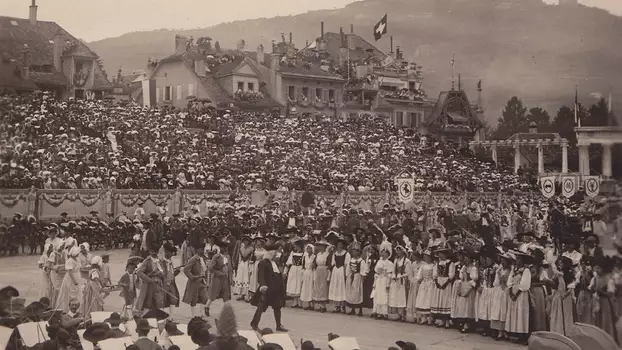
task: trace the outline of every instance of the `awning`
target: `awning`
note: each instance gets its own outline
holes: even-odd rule
[[[469,120],[468,119],[458,113],[454,112],[447,112],[448,116],[453,122],[465,123]]]

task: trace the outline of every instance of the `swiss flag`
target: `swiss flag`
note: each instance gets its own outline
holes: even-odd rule
[[[374,37],[377,42],[383,35],[387,33],[387,14],[385,14],[383,18],[374,26]]]

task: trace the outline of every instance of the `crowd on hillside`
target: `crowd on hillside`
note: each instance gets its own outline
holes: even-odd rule
[[[514,175],[510,169],[495,167],[493,163],[480,161],[470,155],[469,150],[449,141],[442,141],[418,134],[408,129],[395,128],[371,117],[361,117],[345,121],[325,118],[281,118],[266,114],[219,111],[195,104],[188,110],[164,110],[133,105],[117,106],[107,101],[55,100],[45,92],[29,97],[0,97],[0,104],[0,188],[88,189],[107,188],[136,189],[165,189],[186,188],[223,190],[250,189],[330,191],[383,191],[394,188],[394,177],[407,168],[416,176],[416,189],[422,191],[528,191],[534,189],[535,180]],[[193,132],[188,126],[202,127],[205,132]]]

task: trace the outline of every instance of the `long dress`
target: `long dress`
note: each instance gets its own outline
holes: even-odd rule
[[[346,267],[346,302],[349,307],[361,307],[363,300],[363,285],[364,275],[366,272],[366,268],[364,260],[360,257],[350,259],[349,263]]]
[[[494,282],[496,278],[497,267],[494,265],[483,268],[480,272],[480,282],[481,292],[476,293],[476,320],[489,321],[491,320],[491,308],[495,294],[494,289]]]
[[[614,318],[614,307],[612,299],[609,295],[615,293],[615,284],[610,275],[606,275],[602,276],[594,276],[591,281],[589,288],[595,295],[596,300],[594,300],[596,310],[593,310],[594,316],[594,325],[602,329],[609,334],[615,339],[617,336],[615,329],[616,320]]]
[[[439,261],[434,264],[433,271],[434,286],[431,303],[431,312],[436,319],[448,319],[450,315],[452,303],[452,281],[454,272],[451,268],[451,260],[445,260],[443,261]]]
[[[65,312],[69,312],[69,304],[71,300],[75,299],[83,303],[82,299],[82,295],[79,284],[75,285],[74,280],[79,283],[79,267],[77,262],[74,258],[70,258],[65,261],[64,268],[65,272],[59,291],[56,303],[56,309],[61,309]]]
[[[508,291],[516,295],[520,290],[520,294],[513,301],[511,297],[508,297],[508,303],[505,327],[505,331],[512,333],[526,334],[529,333],[529,292],[531,285],[531,273],[529,269],[530,268],[522,267],[517,269],[513,268],[508,279]]]
[[[453,273],[452,283],[451,306],[450,316],[452,319],[457,317],[455,315],[456,305],[458,298],[458,293],[460,289],[462,282],[460,278],[460,272],[462,268],[463,264],[459,262],[452,262],[450,269]]]
[[[530,332],[539,331],[544,331],[548,330],[548,320],[546,312],[546,291],[544,285],[544,271],[539,272],[535,271],[532,271],[532,279],[529,293],[530,297]],[[534,274],[537,272],[537,276]]]
[[[333,302],[342,302],[346,300],[345,271],[346,267],[349,263],[350,258],[350,254],[345,250],[341,252],[336,252],[331,255],[331,265],[332,267],[330,276],[329,291],[329,300]]]
[[[574,322],[573,313],[573,301],[572,290],[568,290],[566,287],[566,283],[562,274],[556,275],[557,287],[553,292],[551,298],[550,321],[550,331],[556,333],[564,335],[569,335]]]
[[[313,301],[313,293],[314,289],[313,285],[314,279],[314,272],[313,267],[315,263],[315,255],[313,254],[309,255],[304,253],[303,260],[303,273],[300,297],[301,302],[309,302]]]
[[[416,301],[416,311],[419,316],[429,315],[431,311],[431,304],[432,298],[434,291],[433,268],[433,264],[429,264],[424,262],[419,269],[416,278],[419,284],[419,286]]]
[[[408,271],[408,278],[409,284],[407,301],[406,312],[407,317],[412,318],[416,317],[416,300],[418,292],[419,284],[417,280],[417,275],[418,271],[421,266],[421,261],[415,261],[410,264]]]
[[[367,272],[366,276],[364,276],[363,285],[363,306],[366,308],[371,309],[374,307],[374,303],[373,299],[372,292],[374,288],[375,278],[375,267],[378,261],[377,257],[369,257],[365,259],[365,263]]]
[[[578,285],[575,289],[578,289],[577,304],[576,303],[577,322],[587,324],[593,325],[595,323],[592,311],[593,302],[593,298],[592,293],[589,289],[590,284],[591,280],[591,276],[585,274],[581,274]]]
[[[478,274],[478,269],[473,265],[464,265],[460,272],[460,280],[462,281],[456,303],[455,317],[459,319],[476,319],[476,313],[475,306],[477,290],[476,289],[479,277]]]
[[[63,280],[66,273],[65,266],[65,260],[63,252],[55,250],[50,255],[47,260],[49,264],[50,270],[50,282],[53,289],[52,294],[51,305],[57,305],[57,302]]]
[[[253,254],[249,263],[249,268],[251,272],[249,278],[249,284],[248,291],[249,297],[253,295],[259,286],[257,280],[257,272],[258,262],[262,260],[266,250],[260,247],[254,249]]]
[[[301,293],[302,288],[303,276],[303,265],[302,267],[303,253],[301,252],[292,252],[289,256],[286,265],[288,268],[287,278],[286,291],[287,296],[292,297],[299,297]]]
[[[41,270],[41,280],[39,290],[39,298],[46,297],[52,302],[54,295],[54,288],[52,284],[51,277],[51,273],[50,269],[51,265],[48,261],[49,256],[44,251],[40,258],[38,262]]]
[[[250,264],[251,256],[253,253],[253,247],[249,245],[242,243],[240,247],[239,254],[239,259],[235,277],[235,281],[234,294],[241,296],[246,296],[249,290],[250,276],[251,273],[250,268]]]
[[[511,268],[505,269],[501,266],[499,266],[496,271],[493,286],[493,290],[491,299],[490,312],[491,329],[493,329],[501,331],[505,329],[505,323],[507,311],[508,295],[507,283],[510,274]]]
[[[82,305],[83,311],[81,312],[85,315],[89,315],[92,312],[104,311],[104,300],[102,296],[102,286],[99,281],[100,275],[99,269],[95,268],[91,268],[88,274],[88,279],[85,285],[84,292],[84,304]]]
[[[397,313],[406,308],[407,302],[407,285],[408,287],[407,273],[410,268],[411,261],[405,257],[403,258],[397,258],[394,262],[394,269],[391,276],[392,278],[390,283],[388,304],[391,313]]]
[[[375,284],[372,292],[372,296],[374,303],[373,311],[375,314],[387,316],[388,315],[389,287],[390,289],[391,276],[394,270],[394,263],[387,259],[380,259],[375,266]]]
[[[328,288],[328,279],[330,275],[329,269],[327,265],[328,259],[330,253],[326,252],[320,252],[316,254],[315,263],[314,273],[313,288],[313,301],[323,302],[328,301],[329,297]]]

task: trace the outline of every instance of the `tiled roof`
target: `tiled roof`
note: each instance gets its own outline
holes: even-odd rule
[[[14,64],[10,63],[0,63],[0,88],[11,88],[17,90],[30,90],[32,91],[37,90],[37,86],[30,80],[22,79],[18,66]]]
[[[344,81],[344,80],[340,75],[328,72],[321,69],[319,65],[315,64],[311,64],[306,67],[302,65],[290,65],[286,63],[281,63],[279,67],[279,72],[284,75],[289,75],[304,76],[324,78],[328,79]]]
[[[426,125],[431,125],[444,115],[445,106],[451,98],[459,97],[461,99],[468,101],[468,99],[465,92],[461,90],[454,91],[443,91],[439,93],[439,97],[431,113],[426,116],[424,123]],[[472,121],[479,127],[483,126],[482,122],[472,108],[469,108],[469,115],[464,116],[467,120]]]
[[[69,41],[74,45],[71,51],[65,52],[64,55],[86,57],[97,59],[98,56],[88,48],[89,47],[66,31],[55,22],[39,21],[34,25],[27,19],[0,16],[0,51],[6,57],[13,59],[18,63],[24,62],[24,54],[27,53],[29,66],[53,66],[54,62],[53,51],[53,41],[58,40]],[[94,88],[105,89],[112,87],[110,83],[103,74],[102,68],[96,63],[95,72],[95,81]],[[49,77],[49,73],[37,73],[43,76],[44,75],[52,81],[58,81],[57,77]]]
[[[357,60],[360,58],[366,57],[368,53],[367,50],[371,49],[373,56],[380,60],[383,60],[388,56],[373,45],[361,37],[355,34],[344,34],[346,43],[349,43],[350,50],[350,59]],[[324,34],[324,39],[326,42],[326,50],[334,60],[338,60],[340,55],[341,43],[341,37],[340,33],[328,32]]]
[[[70,85],[67,79],[62,73],[56,72],[47,73],[41,72],[30,72],[30,78],[34,83],[39,84],[45,85],[66,86]]]
[[[209,76],[206,77],[198,77],[201,82],[206,89],[210,97],[216,101],[212,102],[224,102],[228,103],[233,102],[233,98],[219,85],[215,78]]]

